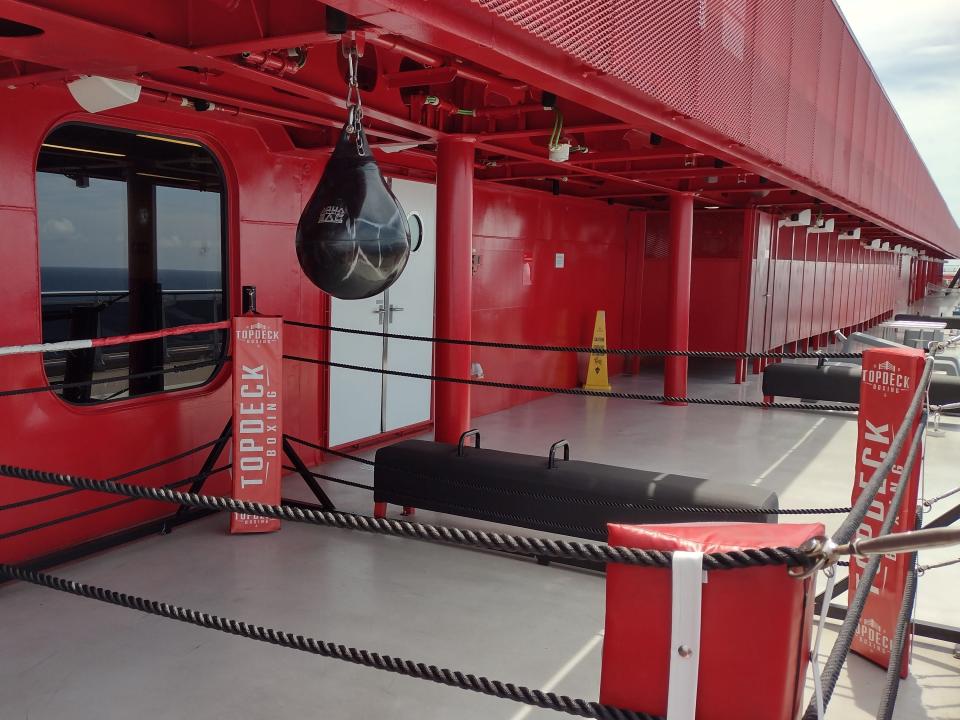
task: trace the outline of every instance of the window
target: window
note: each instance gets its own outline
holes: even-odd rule
[[[223,174],[215,157],[199,143],[179,138],[70,123],[56,129],[44,140],[38,160],[36,182],[41,274],[41,299],[44,342],[105,337],[224,320],[228,316]],[[95,403],[202,385],[214,377],[226,349],[227,331],[213,331],[103,348],[44,354],[44,364],[49,382],[83,383],[90,379],[120,378],[110,382],[56,389],[68,402]]]
[[[410,229],[411,243],[411,252],[416,252],[421,246],[423,239],[423,223],[420,216],[416,211],[408,215],[408,224]]]

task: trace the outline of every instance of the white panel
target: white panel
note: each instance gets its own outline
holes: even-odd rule
[[[381,430],[381,391],[382,375],[330,367],[329,404],[329,445],[334,446],[379,434]],[[342,333],[330,333],[330,358],[334,362],[382,368],[383,339]],[[383,302],[383,295],[363,300],[346,300],[332,299],[331,306],[332,325],[378,332],[382,331],[376,310]]]
[[[695,720],[697,698],[700,651],[702,585],[704,578],[702,563],[703,552],[674,551],[672,562],[671,642],[670,653],[667,720]]]
[[[408,216],[415,213],[422,223],[423,235],[419,248],[411,253],[409,262],[400,278],[387,292],[389,304],[404,309],[392,311],[389,327],[391,333],[432,336],[434,331],[436,189],[432,184],[394,178],[391,188]],[[431,386],[429,381],[387,376],[384,409],[384,430],[392,430],[429,420],[431,412]],[[386,368],[396,370],[428,374],[432,372],[433,347],[431,343],[391,339],[388,343]],[[412,231],[416,222],[411,219]]]

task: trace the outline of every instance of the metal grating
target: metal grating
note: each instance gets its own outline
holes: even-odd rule
[[[960,255],[960,231],[832,0],[472,0],[480,6],[587,65],[621,81],[661,103],[666,109],[687,115],[726,138],[743,145],[850,202]]]

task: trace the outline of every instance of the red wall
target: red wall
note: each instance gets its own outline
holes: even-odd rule
[[[477,339],[564,345],[590,345],[596,310],[606,310],[608,347],[621,347],[624,295],[629,239],[639,240],[643,214],[629,212],[625,207],[559,197],[482,182],[475,185],[474,247],[480,256],[480,266],[473,278],[473,336]],[[481,364],[488,380],[570,387],[577,383],[577,357],[569,353],[538,353],[476,348],[472,358]],[[539,394],[474,386],[471,399],[473,416],[479,416],[534,399]],[[554,268],[556,253],[565,253],[565,268]],[[610,373],[618,372],[623,365],[611,357]],[[638,262],[634,252],[630,262]]]
[[[235,312],[242,284],[257,284],[260,311],[318,322],[326,307],[322,295],[302,276],[295,257],[293,237],[299,213],[320,173],[320,161],[287,154],[291,147],[282,133],[261,134],[255,129],[210,121],[198,113],[155,109],[142,105],[102,114],[97,121],[150,131],[179,134],[201,140],[219,156],[227,177],[228,234],[230,266],[229,289]],[[50,392],[0,398],[4,428],[0,436],[0,457],[4,463],[103,478],[172,455],[217,437],[230,412],[229,370],[225,368],[211,384],[200,388],[88,407],[69,405]],[[71,118],[90,122],[62,87],[30,90],[30,99],[0,118],[0,207],[0,265],[4,270],[4,320],[0,325],[0,345],[41,342],[39,270],[34,173],[40,142],[52,127]],[[18,562],[172,512],[169,505],[139,502],[0,541],[0,562]],[[285,430],[310,438],[320,437],[320,408],[326,407],[318,368],[288,363],[285,370],[285,391],[296,402],[285,402]],[[0,534],[115,502],[116,498],[85,492],[0,513]],[[0,358],[0,389],[44,386],[46,380],[39,355]],[[130,480],[154,485],[186,477],[200,469],[202,454]],[[52,492],[49,486],[4,478],[0,486],[0,506]],[[322,351],[319,333],[289,330],[285,345],[287,350],[316,357]],[[228,489],[226,473],[211,479],[206,490],[216,493]]]
[[[737,350],[742,341],[740,311],[747,286],[743,280],[742,257],[745,239],[744,213],[740,211],[696,211],[694,220],[691,283],[690,350]],[[667,332],[666,317],[669,233],[669,219],[666,213],[650,213],[647,217],[645,255],[642,284],[640,347],[654,349],[667,348]]]

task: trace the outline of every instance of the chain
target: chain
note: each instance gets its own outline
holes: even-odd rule
[[[355,140],[358,154],[363,155],[362,123],[363,113],[362,101],[358,81],[359,54],[355,44],[351,44],[349,48],[344,47],[343,51],[346,57],[348,66],[347,93],[345,104],[348,110],[347,132],[356,136]]]

